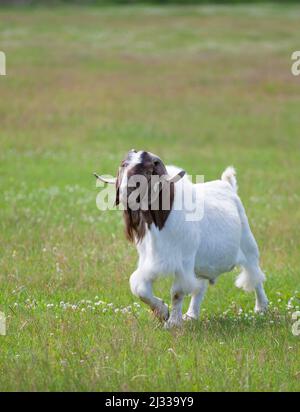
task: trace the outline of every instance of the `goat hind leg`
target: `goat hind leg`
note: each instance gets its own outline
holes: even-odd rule
[[[263,284],[262,282],[255,287],[256,302],[254,311],[257,313],[266,311],[268,307],[268,299],[264,290]]]
[[[255,307],[254,312],[265,312],[268,307],[268,299],[264,290],[263,283],[265,279],[265,276],[257,263],[253,265],[244,265],[242,271],[238,277],[236,281],[236,286],[243,289],[247,292],[255,291],[256,299]]]

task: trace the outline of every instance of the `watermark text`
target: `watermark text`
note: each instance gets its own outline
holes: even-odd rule
[[[0,51],[0,75],[6,75],[6,56],[4,52],[2,51]]]
[[[291,67],[291,71],[294,76],[299,76],[300,74],[300,51],[294,51],[292,54],[291,58],[294,62]]]

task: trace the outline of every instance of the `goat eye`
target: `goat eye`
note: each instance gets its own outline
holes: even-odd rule
[[[154,166],[158,166],[159,165],[159,161],[155,161],[154,164]]]

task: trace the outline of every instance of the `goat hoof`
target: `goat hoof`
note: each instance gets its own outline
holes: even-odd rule
[[[182,319],[185,321],[196,321],[197,319],[198,318],[194,316],[187,313],[183,315]]]
[[[164,324],[164,329],[167,329],[178,328],[182,326],[182,319],[171,319],[169,318]]]
[[[260,305],[257,305],[255,306],[254,311],[255,313],[259,313],[263,314],[267,312],[268,308],[268,303]]]
[[[169,317],[169,309],[167,304],[165,304],[160,298],[161,304],[159,308],[157,308],[153,309],[153,311],[154,315],[158,318],[163,322],[163,321],[167,321]]]

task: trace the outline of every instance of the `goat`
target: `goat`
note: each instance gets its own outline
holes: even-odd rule
[[[256,295],[255,312],[261,312],[267,310],[268,302],[263,285],[265,276],[259,265],[259,253],[256,241],[251,231],[245,211],[237,192],[237,183],[235,171],[232,167],[226,169],[219,180],[197,184],[193,184],[182,169],[172,166],[165,166],[159,157],[151,153],[132,149],[122,162],[116,178],[110,179],[95,175],[106,183],[116,183],[116,206],[120,203],[124,206],[125,231],[127,238],[135,243],[139,256],[137,268],[130,277],[130,285],[132,293],[148,304],[158,318],[165,322],[167,328],[181,325],[182,320],[198,319],[200,307],[209,283],[214,283],[220,274],[231,271],[235,266],[242,266],[242,271],[235,281],[236,286],[247,291],[254,291]],[[158,207],[154,208],[150,198],[147,208],[139,207],[134,211],[127,202],[132,191],[129,186],[130,178],[142,175],[149,187],[151,178],[155,176],[159,178],[158,198]],[[159,277],[173,274],[174,280],[171,291],[171,310],[170,315],[168,307],[160,298],[154,296],[152,290],[153,281]],[[182,202],[182,194],[188,194],[202,202],[203,216],[195,221],[187,220],[187,208]],[[182,317],[182,307],[184,296],[191,293],[191,300],[187,313]],[[165,210],[162,206],[162,196],[166,189],[168,184],[170,206]],[[152,188],[149,193],[153,195]]]

